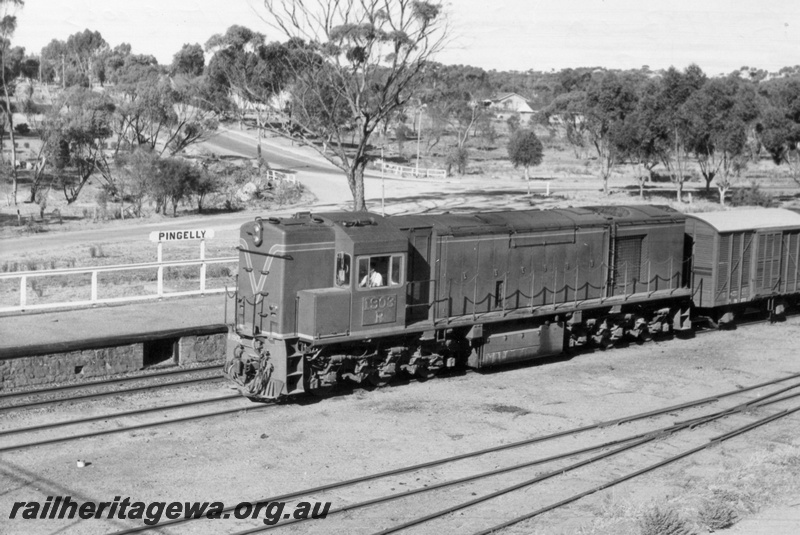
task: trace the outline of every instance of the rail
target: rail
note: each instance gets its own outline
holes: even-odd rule
[[[385,161],[381,163],[382,171],[403,177],[425,178],[447,179],[447,173],[445,170],[437,169],[429,169],[403,166],[387,163]]]
[[[208,265],[217,264],[233,263],[238,261],[238,257],[204,258],[193,260],[167,261],[107,266],[67,268],[48,270],[0,273],[0,281],[19,279],[18,304],[11,306],[0,306],[0,312],[19,312],[27,310],[43,310],[70,307],[77,307],[103,304],[133,302],[147,300],[219,293],[224,292],[225,288],[206,288]],[[46,303],[28,304],[28,279],[76,275],[91,274],[90,298]],[[157,270],[155,293],[102,298],[98,296],[98,274],[103,273],[137,270],[152,269]],[[165,291],[164,280],[164,268],[185,266],[200,266],[199,289],[184,291]]]

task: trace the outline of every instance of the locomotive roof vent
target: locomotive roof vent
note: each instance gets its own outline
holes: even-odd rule
[[[631,212],[628,208],[619,206],[595,206],[591,207],[586,208],[600,215],[604,215],[612,217],[627,217],[631,215]]]
[[[370,218],[368,219],[360,219],[341,221],[339,222],[345,227],[355,227],[375,225],[376,223],[374,219]]]

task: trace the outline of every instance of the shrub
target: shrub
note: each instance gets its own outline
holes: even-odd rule
[[[679,516],[677,512],[672,509],[664,510],[656,507],[644,513],[640,521],[641,535],[693,535],[694,531],[688,527],[687,522]]]
[[[109,193],[105,189],[101,189],[96,193],[95,197],[95,201],[97,205],[102,211],[106,211],[108,206],[109,198]]]
[[[232,277],[233,273],[232,269],[228,266],[216,264],[209,264],[207,268],[206,274],[207,278],[217,278]]]
[[[446,166],[447,174],[450,175],[454,167],[456,172],[459,176],[465,174],[469,157],[469,152],[467,148],[463,147],[454,147],[448,154],[446,160]]]
[[[735,509],[729,502],[718,499],[713,499],[705,502],[699,511],[698,516],[701,523],[711,531],[727,528],[735,524],[738,519],[738,515]]]
[[[27,220],[27,223],[25,224],[24,231],[27,233],[31,233],[33,234],[45,232],[46,230],[43,225],[35,221],[32,217]]]
[[[24,135],[29,133],[30,132],[30,128],[28,124],[26,123],[20,123],[14,126],[14,130],[19,134]]]
[[[272,191],[273,201],[277,203],[280,206],[297,202],[301,198],[303,191],[303,186],[299,183],[294,183],[287,181],[279,180],[276,183]]]
[[[730,202],[734,206],[755,206],[768,207],[772,206],[773,202],[771,195],[760,189],[757,183],[753,183],[749,186],[744,188],[740,188],[735,191]]]
[[[38,298],[42,298],[44,294],[44,288],[40,282],[34,278],[30,280],[30,287],[32,291],[36,294]]]

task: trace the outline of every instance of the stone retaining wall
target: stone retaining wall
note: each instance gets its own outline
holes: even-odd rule
[[[141,369],[143,365],[143,356],[142,343],[124,346],[76,351],[67,353],[35,356],[0,360],[0,387],[3,389],[42,385],[59,382],[73,381],[80,378],[92,378],[124,373]]]
[[[213,335],[191,336],[182,336],[178,342],[178,364],[186,364],[198,362],[209,362],[217,360],[223,360],[225,357],[227,334],[211,334]]]
[[[141,370],[148,359],[145,350],[146,343],[137,343],[127,345],[74,351],[63,353],[4,359],[0,359],[0,391],[15,388],[42,386],[53,383],[70,382],[86,378],[101,378]],[[173,360],[176,364],[206,363],[224,359],[226,342],[226,333],[196,336],[184,336],[174,340],[176,351]]]

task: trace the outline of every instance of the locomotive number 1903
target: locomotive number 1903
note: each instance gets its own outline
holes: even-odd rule
[[[363,297],[362,304],[362,309],[363,313],[362,320],[362,325],[370,325],[384,323],[392,323],[396,321],[397,295],[386,295],[380,296]]]
[[[389,308],[394,308],[396,305],[396,295],[385,295],[387,296],[373,297],[363,297],[363,310],[375,310]]]

